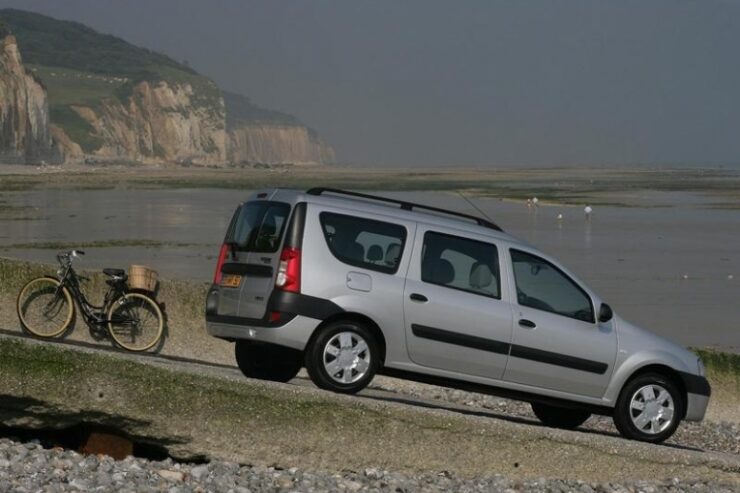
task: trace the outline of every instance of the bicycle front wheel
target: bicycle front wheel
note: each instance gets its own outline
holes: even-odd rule
[[[127,293],[111,304],[108,315],[108,326],[110,335],[117,345],[127,350],[138,352],[145,351],[155,346],[161,339],[164,327],[164,317],[158,304],[149,296],[139,293]]]
[[[32,335],[44,338],[52,338],[60,335],[69,327],[72,322],[74,314],[74,305],[71,295],[67,289],[60,286],[60,282],[56,279],[49,277],[42,277],[30,281],[22,288],[18,296],[16,305],[18,317],[23,328]]]

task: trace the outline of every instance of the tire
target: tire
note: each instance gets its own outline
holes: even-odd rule
[[[285,383],[295,378],[301,367],[301,353],[293,349],[275,345],[257,344],[250,341],[240,340],[235,342],[235,356],[237,365],[245,377]]]
[[[120,297],[111,304],[108,313],[108,328],[110,336],[117,346],[132,352],[141,352],[149,350],[160,342],[164,328],[164,317],[158,303],[148,295],[135,292],[129,292]]]
[[[590,412],[579,409],[558,407],[539,403],[531,403],[532,410],[539,420],[545,425],[550,427],[566,429],[574,429],[580,426],[591,416]]]
[[[72,297],[67,288],[63,286],[59,292],[60,281],[50,277],[42,277],[31,280],[21,290],[16,301],[16,307],[19,320],[23,329],[32,335],[42,338],[54,338],[64,333],[71,325],[74,319],[75,309]]]
[[[670,379],[663,375],[656,373],[645,373],[630,380],[623,388],[617,401],[613,417],[616,427],[624,437],[631,439],[653,443],[659,443],[670,437],[676,430],[684,414],[684,403],[682,395],[677,385]]]
[[[374,336],[365,326],[354,321],[336,321],[322,328],[307,348],[305,356],[305,365],[312,381],[320,388],[338,393],[353,394],[365,388],[370,382],[379,368],[380,360],[380,352]]]

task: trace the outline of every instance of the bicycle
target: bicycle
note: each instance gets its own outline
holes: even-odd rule
[[[141,352],[151,349],[160,341],[164,328],[164,314],[156,300],[144,292],[130,289],[127,283],[128,277],[123,269],[103,269],[109,288],[105,295],[102,306],[96,306],[89,302],[80,286],[80,279],[86,279],[77,274],[72,265],[74,260],[85,253],[80,250],[72,250],[56,255],[60,266],[56,276],[43,276],[29,281],[21,290],[17,299],[17,312],[23,329],[32,335],[49,340],[64,333],[72,324],[76,314],[75,301],[85,322],[94,334],[107,332],[117,346],[130,351]]]

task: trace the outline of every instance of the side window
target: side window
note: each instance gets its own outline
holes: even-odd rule
[[[545,260],[533,255],[517,250],[511,250],[511,255],[516,284],[517,300],[520,305],[554,313],[586,322],[594,322],[594,312],[591,300],[582,288],[556,267]]]
[[[498,253],[495,245],[483,242],[435,232],[426,232],[424,238],[422,257],[422,281],[485,296],[500,299],[500,282]]]
[[[397,272],[406,238],[406,228],[400,225],[340,214],[322,212],[319,217],[324,235],[329,248],[333,255],[339,260],[350,265],[367,269],[391,274]]]

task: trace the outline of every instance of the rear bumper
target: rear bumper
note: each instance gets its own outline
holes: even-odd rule
[[[320,320],[298,315],[283,325],[277,326],[250,325],[226,323],[222,322],[218,316],[206,316],[206,328],[209,335],[228,340],[251,340],[280,345],[303,351],[313,332],[320,322]]]

